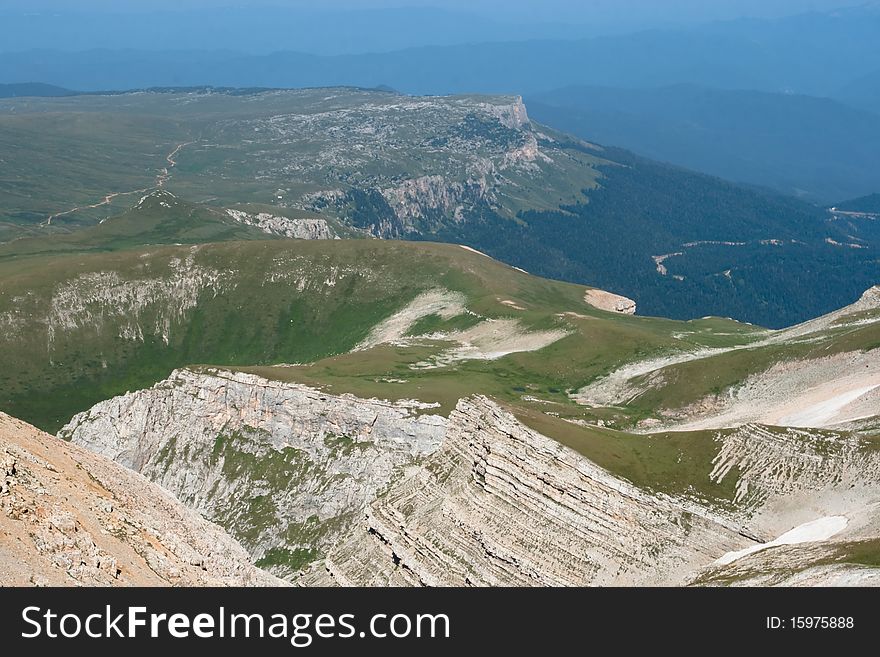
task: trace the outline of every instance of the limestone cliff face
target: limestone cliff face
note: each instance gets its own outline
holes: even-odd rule
[[[0,580],[5,585],[96,585],[267,586],[280,585],[284,582],[252,566],[245,550],[219,527],[204,520],[143,477],[85,449],[65,443],[0,412]]]
[[[336,234],[325,219],[319,218],[291,218],[265,213],[253,214],[233,209],[227,209],[227,215],[240,223],[256,227],[267,234],[295,239],[319,240],[338,239]]]
[[[553,585],[672,584],[734,547],[751,543],[723,521],[665,496],[649,494],[603,470],[567,448],[527,428],[485,397],[461,401],[451,416],[444,444],[413,476],[397,484],[370,505],[360,530],[330,553],[322,567],[315,568],[303,581],[314,584],[373,585]]]
[[[747,425],[720,439],[721,449],[716,457],[710,477],[719,482],[729,476],[737,476],[736,501],[745,508],[753,508],[763,505],[767,500],[805,491],[821,492],[830,489],[859,490],[873,490],[873,495],[880,499],[880,453],[864,440],[856,436],[834,432],[823,432],[792,428],[770,428],[752,424]]]
[[[406,231],[415,231],[420,220],[438,213],[449,216],[458,221],[462,220],[465,209],[479,202],[490,201],[490,189],[485,177],[470,179],[464,183],[448,180],[439,174],[403,181],[400,185],[382,190],[382,194],[393,210],[398,220]]]
[[[642,490],[600,468],[564,446],[523,426],[488,398],[461,400],[449,420],[428,414],[415,403],[393,403],[326,394],[305,386],[272,382],[246,373],[180,371],[151,389],[110,400],[73,419],[60,435],[140,472],[178,497],[183,503],[226,528],[248,549],[258,564],[288,576],[318,559],[299,580],[304,584],[551,585],[675,583],[729,551],[753,544],[734,524],[686,502]]]
[[[288,575],[315,557],[358,518],[379,489],[400,474],[401,468],[438,449],[445,429],[445,419],[427,413],[419,403],[394,403],[325,394],[305,386],[277,383],[247,374],[221,372],[203,373],[181,370],[153,388],[105,401],[73,419],[59,435],[140,472],[176,496],[181,502],[222,526],[241,541],[259,563]]]
[[[480,105],[483,110],[497,118],[501,124],[510,129],[522,129],[530,123],[526,107],[521,96],[517,96],[512,103],[498,105],[487,103]]]
[[[229,272],[197,265],[195,259],[200,247],[195,246],[190,248],[185,259],[171,258],[166,267],[146,268],[138,278],[127,278],[114,271],[86,273],[58,285],[53,292],[47,311],[37,305],[37,299],[23,299],[0,323],[16,326],[23,332],[29,324],[24,318],[34,314],[45,314],[48,353],[51,359],[57,342],[63,353],[65,343],[76,330],[86,328],[96,331],[111,323],[118,325],[118,338],[128,341],[142,341],[148,336],[156,336],[168,345],[173,327],[178,325],[183,317],[197,306],[202,295],[217,295],[229,289]]]

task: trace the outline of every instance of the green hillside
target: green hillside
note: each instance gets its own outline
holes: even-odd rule
[[[620,316],[596,310],[583,301],[584,287],[536,278],[458,246],[369,240],[337,241],[289,241],[265,240],[194,246],[161,246],[103,253],[22,257],[0,259],[0,322],[4,327],[6,348],[0,354],[0,409],[54,431],[74,414],[105,398],[151,385],[178,367],[200,363],[250,369],[277,378],[291,378],[383,397],[414,397],[441,403],[447,412],[461,396],[481,391],[513,402],[531,394],[571,406],[566,394],[624,361],[662,350],[742,343],[755,333],[755,329],[720,320],[690,323]],[[496,360],[467,360],[434,369],[413,370],[409,366],[446,352],[450,346],[442,337],[348,353],[382,321],[430,289],[462,294],[467,310],[484,319],[515,319],[518,333],[558,331],[567,335],[536,352],[514,353]],[[413,327],[417,333],[457,330],[475,322],[427,316]],[[672,338],[677,326],[691,326],[687,339]],[[313,367],[272,368],[279,363],[314,363]],[[382,380],[407,379],[407,386]]]

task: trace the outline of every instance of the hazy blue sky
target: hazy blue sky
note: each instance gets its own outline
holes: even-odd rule
[[[630,33],[652,28],[676,27],[746,16],[768,18],[853,5],[860,0],[356,0],[31,0],[0,0],[0,53],[39,50],[79,51],[96,49],[175,50],[230,50],[259,54],[283,50],[328,55],[385,52],[415,47],[548,39],[567,40]]]
[[[675,22],[679,21],[708,20],[741,16],[778,16],[817,9],[824,9],[861,4],[859,0],[558,0],[323,0],[232,0],[228,2],[213,0],[3,0],[4,9],[34,11],[49,9],[70,11],[75,9],[120,11],[125,10],[148,11],[158,9],[184,9],[214,7],[221,5],[244,7],[272,6],[307,7],[311,9],[425,6],[471,11],[483,11],[520,18],[526,16],[547,19],[559,18],[611,22],[627,21],[633,18],[633,11],[652,20]]]
[[[880,0],[655,0],[323,0],[0,0],[0,82],[44,82],[79,90],[100,90],[175,85],[279,86],[386,85],[411,93],[526,93],[579,84],[642,88],[685,83],[718,87],[829,96],[846,93],[848,97],[870,98],[871,80],[880,80]],[[765,20],[807,12],[847,7],[860,9],[787,20]],[[704,23],[747,16],[762,20]]]

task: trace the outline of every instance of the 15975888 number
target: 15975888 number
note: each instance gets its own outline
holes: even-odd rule
[[[854,627],[854,617],[836,617],[810,616],[802,617],[794,616],[789,619],[790,623],[790,628],[795,629],[850,629]]]

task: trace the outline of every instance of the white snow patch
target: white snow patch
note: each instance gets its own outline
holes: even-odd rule
[[[458,245],[462,248],[466,250],[485,257],[489,258],[491,257],[482,252],[467,246],[463,245]]]
[[[746,556],[772,547],[826,541],[844,529],[848,523],[848,519],[844,516],[829,516],[805,523],[783,534],[771,542],[751,546],[742,550],[729,552],[714,562],[719,565],[726,565]]]

